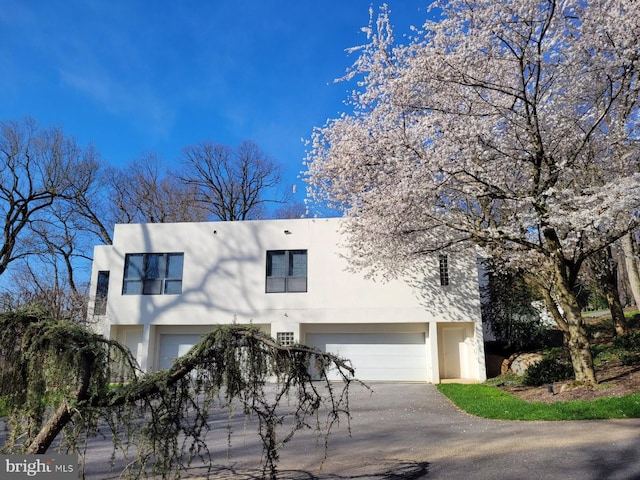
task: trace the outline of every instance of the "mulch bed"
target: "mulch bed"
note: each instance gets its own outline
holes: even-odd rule
[[[583,400],[588,401],[604,397],[614,397],[627,395],[633,393],[640,392],[640,366],[636,365],[629,366],[618,364],[611,364],[595,371],[599,383],[595,387],[575,384],[571,382],[557,382],[552,385],[554,394],[549,393],[547,386],[529,387],[504,384],[499,388],[510,393],[516,397],[529,402],[540,402],[549,403],[561,401]]]

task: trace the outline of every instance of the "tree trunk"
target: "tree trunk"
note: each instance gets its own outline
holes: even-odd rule
[[[593,255],[589,260],[592,273],[594,277],[595,287],[605,298],[610,311],[615,334],[620,335],[626,335],[628,332],[628,326],[620,300],[618,288],[618,265],[614,258],[611,246],[610,246]]]
[[[36,436],[29,446],[26,451],[27,454],[42,454],[46,453],[51,444],[60,432],[68,423],[71,419],[74,413],[66,403],[62,403]]]
[[[636,306],[640,309],[640,271],[636,254],[636,249],[634,245],[634,241],[631,233],[627,233],[621,240],[628,280],[629,282]]]
[[[547,306],[558,326],[564,333],[565,342],[569,350],[571,360],[574,371],[575,380],[595,384],[596,380],[591,351],[589,342],[584,327],[584,323],[579,308],[571,308],[566,301],[560,301],[560,308],[550,295],[544,295],[545,302]]]
[[[616,335],[624,335],[628,334],[628,325],[621,302],[620,302],[617,290],[613,291],[609,288],[603,289],[604,293],[612,318],[613,325]]]
[[[578,302],[573,292],[566,274],[567,268],[560,255],[556,255],[554,263],[555,275],[554,283],[557,296],[557,300],[566,324],[565,336],[575,376],[576,381],[593,384],[597,383],[590,345],[584,326],[584,322]]]
[[[548,258],[552,261],[553,277],[553,287],[555,298],[549,292],[548,299],[559,304],[552,311],[564,319],[564,330],[566,343],[568,347],[576,381],[593,384],[597,383],[592,355],[579,304],[573,290],[580,264],[569,260],[564,256],[559,238],[554,229],[549,228],[542,230],[550,254]]]
[[[608,262],[605,266],[605,274],[601,278],[600,288],[605,297],[611,314],[614,330],[617,335],[626,335],[628,332],[628,325],[625,317],[623,308],[619,298],[618,285],[617,264],[614,262],[610,248],[605,251],[608,255]]]
[[[576,318],[573,314],[567,315],[569,327],[567,338],[567,343],[574,371],[576,381],[592,384],[597,384],[590,345],[584,327],[581,315],[579,313]]]
[[[584,322],[576,299],[572,292],[566,292],[560,295],[560,305],[563,311],[567,326],[566,338],[573,367],[576,381],[594,384],[596,383],[595,371],[590,346],[584,326]]]
[[[77,410],[76,408],[72,408],[64,401],[56,410],[29,445],[26,451],[27,454],[45,454],[52,442],[73,417]],[[92,357],[86,353],[81,356],[78,367],[79,371],[78,386],[76,393],[76,401],[80,403],[86,400],[89,388],[92,372]]]

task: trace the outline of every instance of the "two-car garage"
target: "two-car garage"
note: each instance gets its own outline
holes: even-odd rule
[[[444,379],[479,379],[482,373],[474,371],[477,352],[474,334],[475,325],[471,322],[435,322],[437,323],[375,324],[309,324],[301,325],[301,337],[302,341],[323,351],[333,353],[352,362],[357,378],[364,381],[439,382]],[[335,371],[332,379],[339,379],[338,375]],[[484,355],[481,349],[479,354]]]

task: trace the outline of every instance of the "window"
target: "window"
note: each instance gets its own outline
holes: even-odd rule
[[[109,271],[99,271],[98,274],[96,288],[96,292],[94,310],[94,315],[104,315],[106,312],[106,307],[108,294],[109,280]]]
[[[127,254],[125,258],[125,264],[123,286],[123,295],[143,295],[176,294],[182,293],[183,253],[149,253],[147,254]]]
[[[294,344],[294,332],[277,332],[276,335],[276,339],[281,345],[285,346],[289,346]]]
[[[288,292],[307,292],[307,250],[276,250],[267,252],[266,293]]]
[[[449,285],[449,278],[448,259],[448,255],[439,255],[439,265],[440,285],[445,286]]]

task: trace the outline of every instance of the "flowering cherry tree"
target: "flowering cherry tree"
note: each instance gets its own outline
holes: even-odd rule
[[[631,0],[474,0],[434,1],[432,13],[440,18],[428,21],[405,45],[395,44],[388,11],[385,7],[366,30],[370,43],[357,49],[359,56],[345,79],[359,82],[352,96],[353,112],[332,120],[314,132],[307,161],[309,190],[314,201],[343,210],[353,221],[347,227],[356,265],[394,274],[402,270],[417,256],[474,244],[489,254],[519,268],[537,282],[559,327],[565,332],[577,381],[596,382],[588,340],[573,288],[583,262],[637,225],[640,194],[639,104],[640,14]]]

